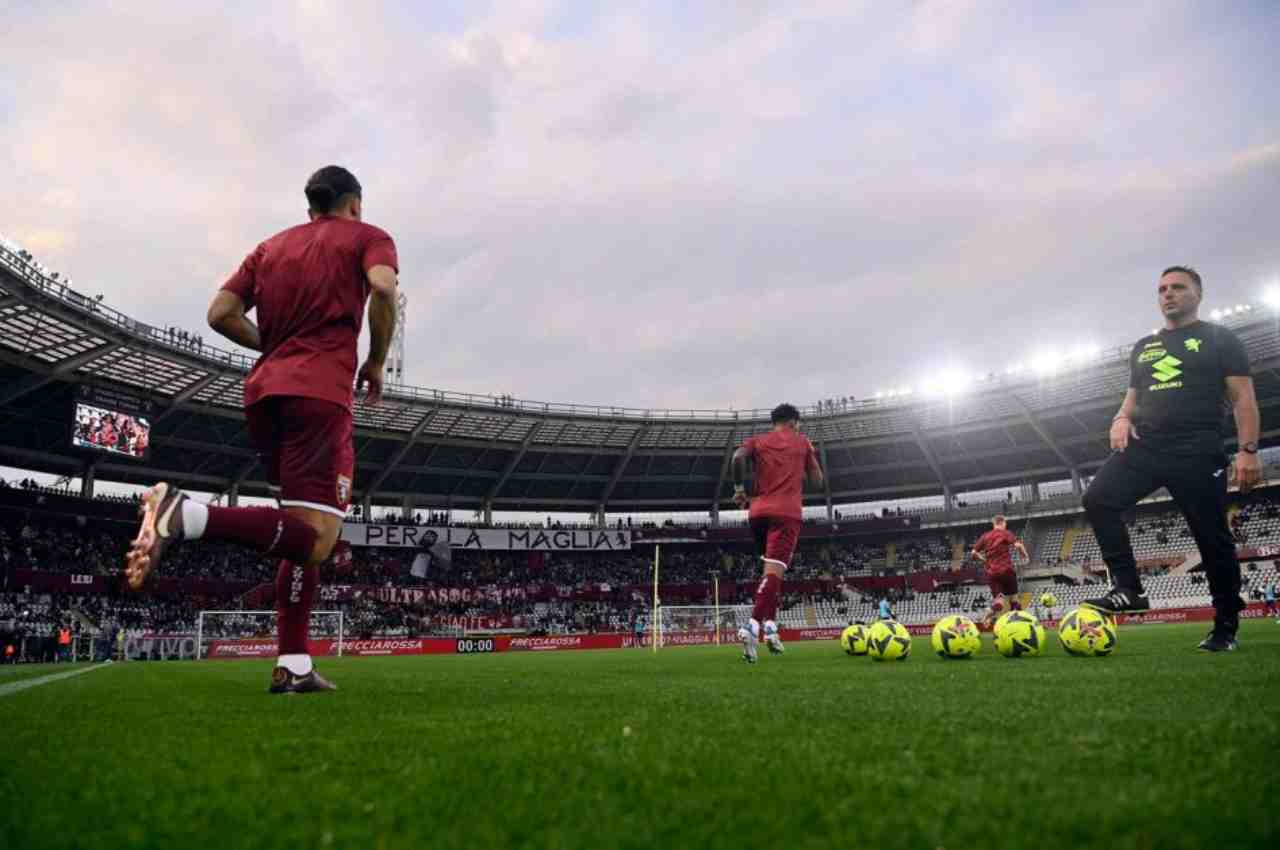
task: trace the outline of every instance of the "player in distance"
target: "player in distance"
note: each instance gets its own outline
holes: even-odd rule
[[[352,409],[360,327],[368,300],[371,341],[368,357],[358,372],[359,389],[367,388],[367,404],[381,401],[385,362],[395,323],[399,268],[394,244],[387,232],[362,222],[362,188],[347,169],[329,165],[313,174],[306,186],[309,222],[288,229],[262,242],[216,294],[208,310],[208,322],[217,333],[262,354],[245,381],[245,412],[249,434],[270,483],[280,488],[279,508],[210,506],[195,501],[167,481],[154,485],[143,498],[141,527],[127,554],[125,574],[135,590],[160,566],[168,547],[183,541],[230,540],[280,558],[275,585],[279,655],[268,690],[273,693],[304,693],[335,688],[315,672],[306,639],[319,566],[335,547],[350,500],[354,466]],[[256,309],[256,324],[245,315]]]
[[[800,413],[793,405],[783,403],[771,412],[772,431],[748,438],[732,457],[735,505],[749,510],[749,523],[764,566],[764,574],[757,588],[750,622],[737,631],[744,648],[744,661],[755,664],[761,631],[771,652],[778,655],[785,650],[778,634],[776,618],[784,573],[794,555],[802,520],[802,490],[806,482],[820,488],[825,480],[813,445],[799,430]],[[754,461],[753,494],[748,496],[745,483],[748,476],[748,465]]]
[[[1007,527],[1007,519],[1002,515],[996,515],[992,521],[993,528],[979,537],[972,549],[971,556],[984,564],[988,583],[992,596],[991,607],[981,622],[989,629],[1006,609],[1016,610],[1022,608],[1017,597],[1018,581],[1012,558],[1012,550],[1016,549],[1023,559],[1029,562],[1030,556],[1024,545]]]

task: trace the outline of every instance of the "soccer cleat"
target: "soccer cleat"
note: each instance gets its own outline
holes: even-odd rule
[[[775,655],[784,654],[785,648],[777,632],[776,628],[771,629],[766,626],[764,634],[764,640],[771,653]]]
[[[1209,633],[1205,639],[1200,642],[1198,649],[1211,652],[1232,651],[1238,649],[1238,643],[1234,636],[1228,634],[1215,629]]]
[[[1139,591],[1115,587],[1103,596],[1082,600],[1081,606],[1108,614],[1139,613],[1150,610],[1150,603],[1146,594]]]
[[[298,675],[293,673],[284,666],[276,666],[273,670],[269,692],[273,694],[288,693],[306,693],[337,690],[337,686],[325,679],[313,668],[311,672],[304,675]]]
[[[757,645],[759,641],[748,627],[743,627],[738,630],[737,636],[744,646],[743,659],[747,664],[755,664],[758,659]]]
[[[167,547],[184,539],[181,505],[189,498],[179,489],[163,482],[151,487],[144,496],[139,509],[142,519],[138,533],[132,542],[126,557],[125,575],[131,589],[137,590],[141,588],[149,575],[159,564]]]

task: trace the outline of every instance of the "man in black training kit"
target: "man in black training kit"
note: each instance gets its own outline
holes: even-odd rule
[[[1198,648],[1209,651],[1235,650],[1240,611],[1246,606],[1240,597],[1241,573],[1226,515],[1229,478],[1247,493],[1261,479],[1261,464],[1257,454],[1260,420],[1247,353],[1239,338],[1227,328],[1197,319],[1203,292],[1201,276],[1191,267],[1173,266],[1161,273],[1157,293],[1165,328],[1138,341],[1130,356],[1130,386],[1109,431],[1112,456],[1099,471],[1082,499],[1114,586],[1105,596],[1086,600],[1081,604],[1109,614],[1145,612],[1151,606],[1142,588],[1123,514],[1163,485],[1184,514],[1202,557],[1215,610],[1214,627]],[[1228,476],[1222,429],[1228,399],[1233,410],[1240,449]]]

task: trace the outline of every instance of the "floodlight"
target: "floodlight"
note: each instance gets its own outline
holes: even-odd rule
[[[1222,310],[1218,309],[1214,309],[1210,314],[1211,320],[1217,321],[1221,319],[1224,315]]]
[[[1274,309],[1280,309],[1280,288],[1273,287],[1267,290],[1263,296],[1263,303]]]
[[[1055,354],[1046,352],[1035,357],[1031,362],[1031,367],[1034,372],[1039,375],[1047,375],[1052,374],[1056,370],[1059,363],[1059,359]]]
[[[955,369],[945,371],[942,375],[942,389],[949,395],[953,395],[958,394],[966,390],[973,381],[972,377],[961,370]]]

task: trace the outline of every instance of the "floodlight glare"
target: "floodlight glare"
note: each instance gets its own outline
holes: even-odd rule
[[[1220,320],[1223,316],[1222,310],[1218,309],[1214,309],[1210,314],[1211,319],[1215,321]]]
[[[1280,309],[1280,288],[1273,287],[1267,290],[1263,296],[1263,303],[1274,309]]]
[[[1039,375],[1048,375],[1053,373],[1057,369],[1059,362],[1058,356],[1052,353],[1044,353],[1031,360],[1031,367],[1034,372]]]
[[[962,371],[955,369],[951,369],[942,373],[942,390],[949,395],[955,395],[964,392],[973,381],[972,377]]]

